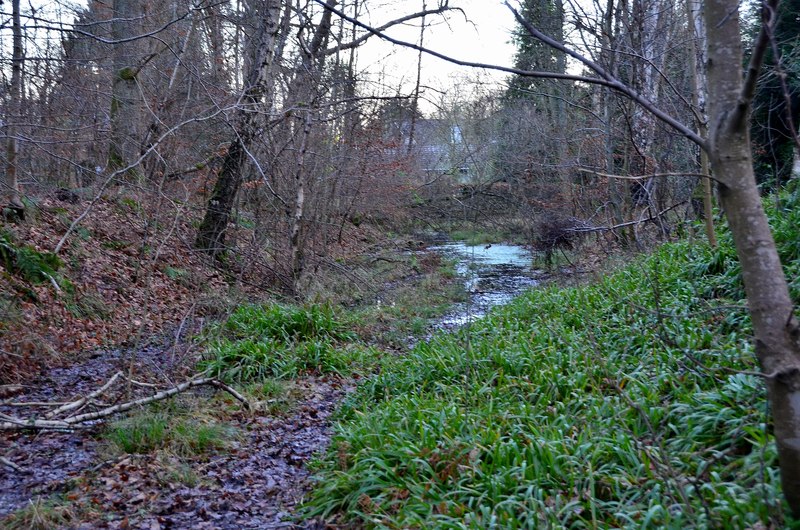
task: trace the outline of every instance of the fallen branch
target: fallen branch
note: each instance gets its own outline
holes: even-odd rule
[[[577,168],[577,171],[600,177],[621,180],[639,181],[644,180],[648,180],[652,178],[677,177],[704,178],[708,178],[716,182],[720,182],[720,181],[707,174],[692,172],[677,172],[655,173],[644,175],[619,175],[606,173],[586,168]]]
[[[189,380],[176,386],[159,392],[150,396],[119,404],[105,407],[99,410],[60,419],[54,419],[57,415],[71,412],[84,406],[105,392],[119,379],[124,377],[122,373],[118,372],[106,383],[99,389],[80,399],[62,406],[46,415],[44,419],[28,418],[23,418],[2,414],[0,416],[4,421],[0,422],[0,430],[19,430],[23,429],[44,430],[72,430],[85,427],[87,423],[102,419],[151,403],[163,400],[192,388],[208,385],[223,390],[231,395],[247,409],[251,408],[248,400],[233,388],[214,378],[202,378]]]
[[[4,457],[0,457],[0,463],[12,469],[18,473],[23,474],[29,473],[28,471],[22,468],[13,462],[8,459]]]
[[[51,419],[65,412],[68,412],[81,407],[91,400],[97,397],[109,389],[117,379],[123,376],[123,372],[117,372],[101,387],[99,389],[80,399],[62,406],[46,414],[45,419]]]

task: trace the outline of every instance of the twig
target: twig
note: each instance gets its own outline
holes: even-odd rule
[[[15,471],[21,474],[26,474],[29,472],[28,471],[22,468],[13,462],[8,459],[4,457],[0,457],[0,463],[1,463],[9,467]]]
[[[184,327],[190,315],[193,315],[197,302],[195,301],[189,309],[185,313],[175,334],[172,350],[170,357],[170,364],[174,364],[181,335]]]
[[[46,272],[42,271],[42,275],[43,273],[50,281],[55,290],[60,293],[62,291],[58,283],[53,276],[49,274]]]
[[[3,406],[18,407],[57,407],[66,405],[72,402],[10,402],[8,403],[2,403]]]
[[[45,419],[51,419],[60,414],[79,408],[91,400],[100,395],[110,388],[116,380],[122,376],[122,372],[117,372],[101,387],[99,389],[80,399],[62,406],[46,414]]]
[[[682,201],[646,218],[622,223],[611,226],[606,226],[594,227],[590,226],[586,227],[580,227],[567,229],[567,231],[578,233],[583,233],[605,231],[611,231],[628,226],[637,225],[656,220],[671,211],[686,203],[686,201]]]
[[[249,402],[244,396],[234,389],[228,385],[222,382],[217,380],[213,380],[210,384],[215,387],[223,390],[229,393],[233,397],[240,402],[248,410],[252,410]]]
[[[629,176],[612,174],[602,172],[586,168],[577,168],[578,171],[600,177],[611,178],[621,180],[628,180],[635,181],[646,180],[652,178],[675,177],[683,177],[708,178],[719,183],[719,180],[709,175],[703,173],[687,172],[678,172],[656,173],[644,175],[633,175]]]

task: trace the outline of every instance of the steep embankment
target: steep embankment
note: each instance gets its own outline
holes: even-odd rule
[[[379,376],[361,385],[341,411],[338,432],[321,467],[318,486],[308,509],[313,514],[375,526],[398,528],[671,527],[779,528],[784,524],[775,452],[762,381],[758,376],[736,259],[726,234],[720,249],[712,250],[701,242],[672,244],[588,287],[537,289],[460,333],[438,335],[430,342],[418,345],[409,355],[386,363]],[[783,208],[771,210],[773,225],[796,300],[800,292],[800,236],[800,209],[797,195],[783,197]]]

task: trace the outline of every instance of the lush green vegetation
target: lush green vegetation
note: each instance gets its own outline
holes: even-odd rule
[[[607,528],[746,528],[769,522],[779,527],[784,524],[776,459],[762,381],[758,378],[739,274],[728,234],[723,234],[721,248],[713,251],[700,243],[674,243],[588,287],[537,289],[460,333],[442,334],[418,346],[405,357],[386,360],[381,373],[365,383],[345,402],[332,448],[319,464],[319,482],[306,513],[329,516],[335,513],[369,526],[396,528]],[[797,196],[785,195],[781,206],[769,206],[774,228],[797,298],[800,261],[799,212]]]
[[[377,352],[356,342],[356,335],[348,330],[348,326],[339,320],[330,306],[312,305],[303,307],[275,304],[242,306],[231,315],[207,349],[206,359],[201,362],[201,369],[224,380],[240,383],[256,382],[276,378],[288,378],[314,372],[347,374],[362,370],[371,370],[377,356]]]
[[[31,283],[41,283],[49,280],[54,282],[58,276],[58,270],[62,267],[62,262],[55,254],[48,252],[41,252],[28,245],[20,246],[15,244],[11,236],[4,232],[0,232],[0,264],[10,273],[14,274]]]

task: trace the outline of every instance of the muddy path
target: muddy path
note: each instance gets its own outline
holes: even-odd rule
[[[181,459],[173,455],[109,454],[108,444],[99,438],[100,428],[74,433],[0,433],[0,454],[24,471],[20,472],[0,465],[0,527],[4,527],[3,517],[20,508],[39,506],[42,498],[58,499],[62,517],[58,526],[68,528],[231,528],[318,528],[318,521],[293,522],[290,515],[310,488],[309,473],[305,465],[314,454],[325,449],[330,438],[329,417],[351,385],[340,377],[307,377],[290,383],[291,405],[284,413],[250,412],[232,407],[224,419],[238,434],[226,447],[198,458]],[[23,392],[13,397],[14,402],[51,401],[87,394],[104,383],[116,370],[134,367],[137,379],[164,384],[165,379],[180,381],[186,358],[172,366],[164,360],[175,359],[168,347],[153,345],[131,352],[109,351],[67,368],[54,368],[25,387]],[[208,390],[198,390],[194,399],[211,407],[220,407]],[[6,405],[0,407],[1,412],[20,414]],[[119,394],[105,397],[109,402],[123,398]],[[195,478],[189,481],[180,478],[181,472]]]
[[[323,522],[298,520],[296,508],[312,487],[308,462],[317,453],[325,450],[331,437],[330,416],[354,383],[338,376],[307,377],[287,382],[288,406],[278,411],[257,408],[255,412],[244,411],[234,403],[227,405],[211,389],[195,389],[191,401],[213,413],[223,408],[220,418],[238,434],[223,447],[190,459],[162,451],[145,454],[122,454],[110,451],[101,425],[76,433],[42,433],[0,432],[0,454],[25,472],[0,465],[0,528],[6,515],[30,505],[41,506],[41,499],[55,499],[62,516],[57,528],[205,528],[222,529],[325,528]],[[67,367],[51,369],[25,386],[16,396],[0,401],[0,413],[21,415],[9,402],[44,402],[63,401],[86,395],[103,385],[119,370],[141,381],[168,387],[188,379],[200,353],[187,344],[166,340],[128,350],[103,350]],[[458,261],[457,271],[469,294],[468,302],[458,305],[432,325],[436,329],[450,329],[463,325],[537,284],[537,272],[530,269],[530,255],[519,247],[503,245],[475,248],[449,243],[433,248],[438,254]],[[103,398],[106,405],[144,396],[148,389],[120,385]]]

